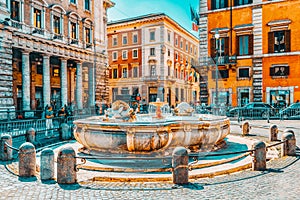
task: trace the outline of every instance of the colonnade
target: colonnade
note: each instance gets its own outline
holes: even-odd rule
[[[82,64],[84,64],[80,61],[75,61],[76,63],[74,70],[72,68],[70,75],[72,77],[68,77],[68,73],[67,58],[59,58],[61,62],[60,69],[60,73],[61,105],[68,105],[68,92],[70,92],[71,95],[69,100],[73,100],[75,96],[76,109],[83,109],[83,80],[82,71],[83,73]],[[21,51],[22,57],[22,110],[31,110],[31,106],[30,104],[31,100],[30,93],[31,75],[30,66],[30,52],[26,51]],[[51,97],[51,87],[50,56],[52,55],[41,54],[43,58],[43,63],[42,61],[43,69],[42,79],[43,97],[43,107],[50,105]],[[93,63],[88,63],[88,106],[95,106],[95,67]],[[68,79],[75,80],[75,74],[76,72],[76,81],[75,86],[73,81],[71,81],[70,89],[71,91],[68,91]]]

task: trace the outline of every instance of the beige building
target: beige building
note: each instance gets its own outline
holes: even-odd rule
[[[109,0],[85,0],[81,1],[77,0],[60,1],[50,0],[1,0],[0,15],[0,56],[0,69],[1,73],[0,80],[0,110],[4,111],[8,109],[13,110],[32,111],[43,108],[47,105],[53,104],[57,110],[59,106],[72,103],[79,109],[91,106],[94,106],[96,100],[100,100],[108,97],[105,80],[106,76],[108,63],[106,47],[106,37],[107,9],[115,5]],[[31,117],[35,114],[32,112],[22,113],[27,117]],[[0,113],[1,119],[7,116]]]
[[[151,102],[156,101],[158,97],[161,101],[168,102],[170,106],[174,106],[178,103],[183,102],[194,102],[199,100],[199,76],[194,70],[191,63],[198,59],[198,51],[199,43],[198,39],[164,13],[156,13],[117,21],[109,22],[107,27],[108,41],[108,50],[110,70],[109,85],[109,98],[110,102],[120,99],[128,101],[130,97],[135,98],[139,96],[147,102]]]

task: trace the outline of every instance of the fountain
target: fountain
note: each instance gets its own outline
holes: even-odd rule
[[[76,140],[83,146],[80,151],[84,153],[92,154],[92,155],[105,152],[119,155],[124,154],[147,155],[162,154],[171,150],[178,146],[183,146],[194,151],[211,151],[211,148],[217,148],[224,144],[224,138],[230,133],[230,122],[228,118],[224,117],[205,114],[198,114],[194,113],[194,109],[188,104],[184,102],[179,104],[174,110],[172,114],[162,111],[164,106],[169,106],[165,103],[159,101],[150,103],[149,107],[153,106],[156,108],[154,113],[144,114],[136,114],[128,104],[122,101],[115,101],[107,111],[104,116],[95,116],[74,121],[75,126],[74,135]]]

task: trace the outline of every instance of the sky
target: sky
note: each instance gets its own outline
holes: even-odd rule
[[[112,21],[129,18],[152,13],[164,13],[166,14],[183,27],[197,37],[197,32],[192,30],[192,24],[190,12],[190,5],[196,10],[198,10],[199,0],[112,0],[116,5],[108,10],[108,22]]]

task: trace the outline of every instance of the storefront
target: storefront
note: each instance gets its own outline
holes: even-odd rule
[[[281,108],[289,106],[292,102],[293,104],[293,98],[294,88],[292,87],[277,87],[275,88],[267,88],[267,103],[277,108]]]

